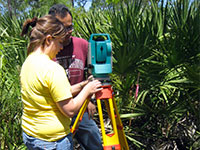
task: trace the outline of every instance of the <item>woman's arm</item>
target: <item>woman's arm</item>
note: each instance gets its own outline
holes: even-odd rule
[[[78,95],[74,98],[68,99],[61,101],[57,102],[57,105],[61,112],[65,115],[69,117],[73,117],[79,110],[83,103],[87,98],[89,96],[101,90],[103,88],[99,88],[101,87],[101,82],[97,80],[93,80],[95,81],[92,81],[85,85],[84,87]]]
[[[88,80],[84,80],[86,81],[83,81],[74,85],[71,86],[71,92],[73,96],[76,96],[83,88],[88,82]]]
[[[88,79],[76,84],[71,86],[71,92],[73,96],[76,96],[83,88],[87,83],[88,85],[88,82],[93,80],[93,76],[92,75],[88,77]]]

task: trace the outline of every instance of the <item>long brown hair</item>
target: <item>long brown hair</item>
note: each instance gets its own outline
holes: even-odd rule
[[[27,53],[28,55],[40,46],[42,46],[44,47],[45,40],[47,35],[51,35],[54,38],[64,38],[66,34],[65,28],[63,24],[55,17],[51,15],[45,15],[44,17],[38,18],[34,17],[33,19],[28,19],[24,22],[22,30],[21,35],[22,36],[26,34],[28,34],[29,38],[30,38],[30,44],[29,42]],[[30,25],[32,27],[31,31],[28,33]]]

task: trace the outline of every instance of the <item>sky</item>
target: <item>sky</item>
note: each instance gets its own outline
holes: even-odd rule
[[[90,7],[92,3],[92,0],[89,0],[86,4],[84,8],[86,9],[84,10],[89,10]],[[164,0],[164,4],[166,4],[167,0]],[[195,0],[190,0],[190,3],[194,1]]]
[[[84,8],[85,8],[86,11],[89,10],[90,7],[92,3],[92,0],[89,0],[86,4]],[[167,0],[164,0],[164,2],[165,4]],[[76,6],[76,3],[75,4]]]
[[[85,10],[88,10],[92,3],[91,1],[88,1],[85,6]]]
[[[86,11],[89,10],[90,7],[92,3],[92,0],[88,0],[88,1],[85,6],[86,7],[84,7]],[[75,3],[75,7],[77,5],[76,1]]]
[[[86,7],[84,7],[86,11],[89,10],[90,7],[92,3],[92,0],[88,0],[88,1],[85,6]],[[190,0],[190,2],[193,2],[195,0]],[[165,4],[167,0],[164,0],[164,2]],[[1,3],[0,6],[1,7],[2,7]],[[76,7],[76,2],[75,5]]]

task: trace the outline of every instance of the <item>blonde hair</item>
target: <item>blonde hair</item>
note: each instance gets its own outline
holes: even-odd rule
[[[21,35],[22,36],[26,34],[28,34],[28,35],[30,39],[30,42],[28,46],[27,53],[28,55],[40,46],[44,47],[45,40],[47,35],[50,35],[54,38],[64,38],[66,34],[65,28],[63,24],[55,17],[51,15],[46,15],[40,18],[39,19],[35,17],[32,19],[28,19],[24,22],[22,30]],[[32,27],[31,31],[28,33],[29,27],[31,26]]]

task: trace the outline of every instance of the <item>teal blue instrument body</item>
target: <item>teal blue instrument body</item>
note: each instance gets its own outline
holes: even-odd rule
[[[89,41],[88,61],[88,68],[90,73],[95,77],[99,78],[103,78],[108,76],[108,74],[112,73],[112,51],[111,40],[109,34],[99,33],[101,34],[91,34]]]

